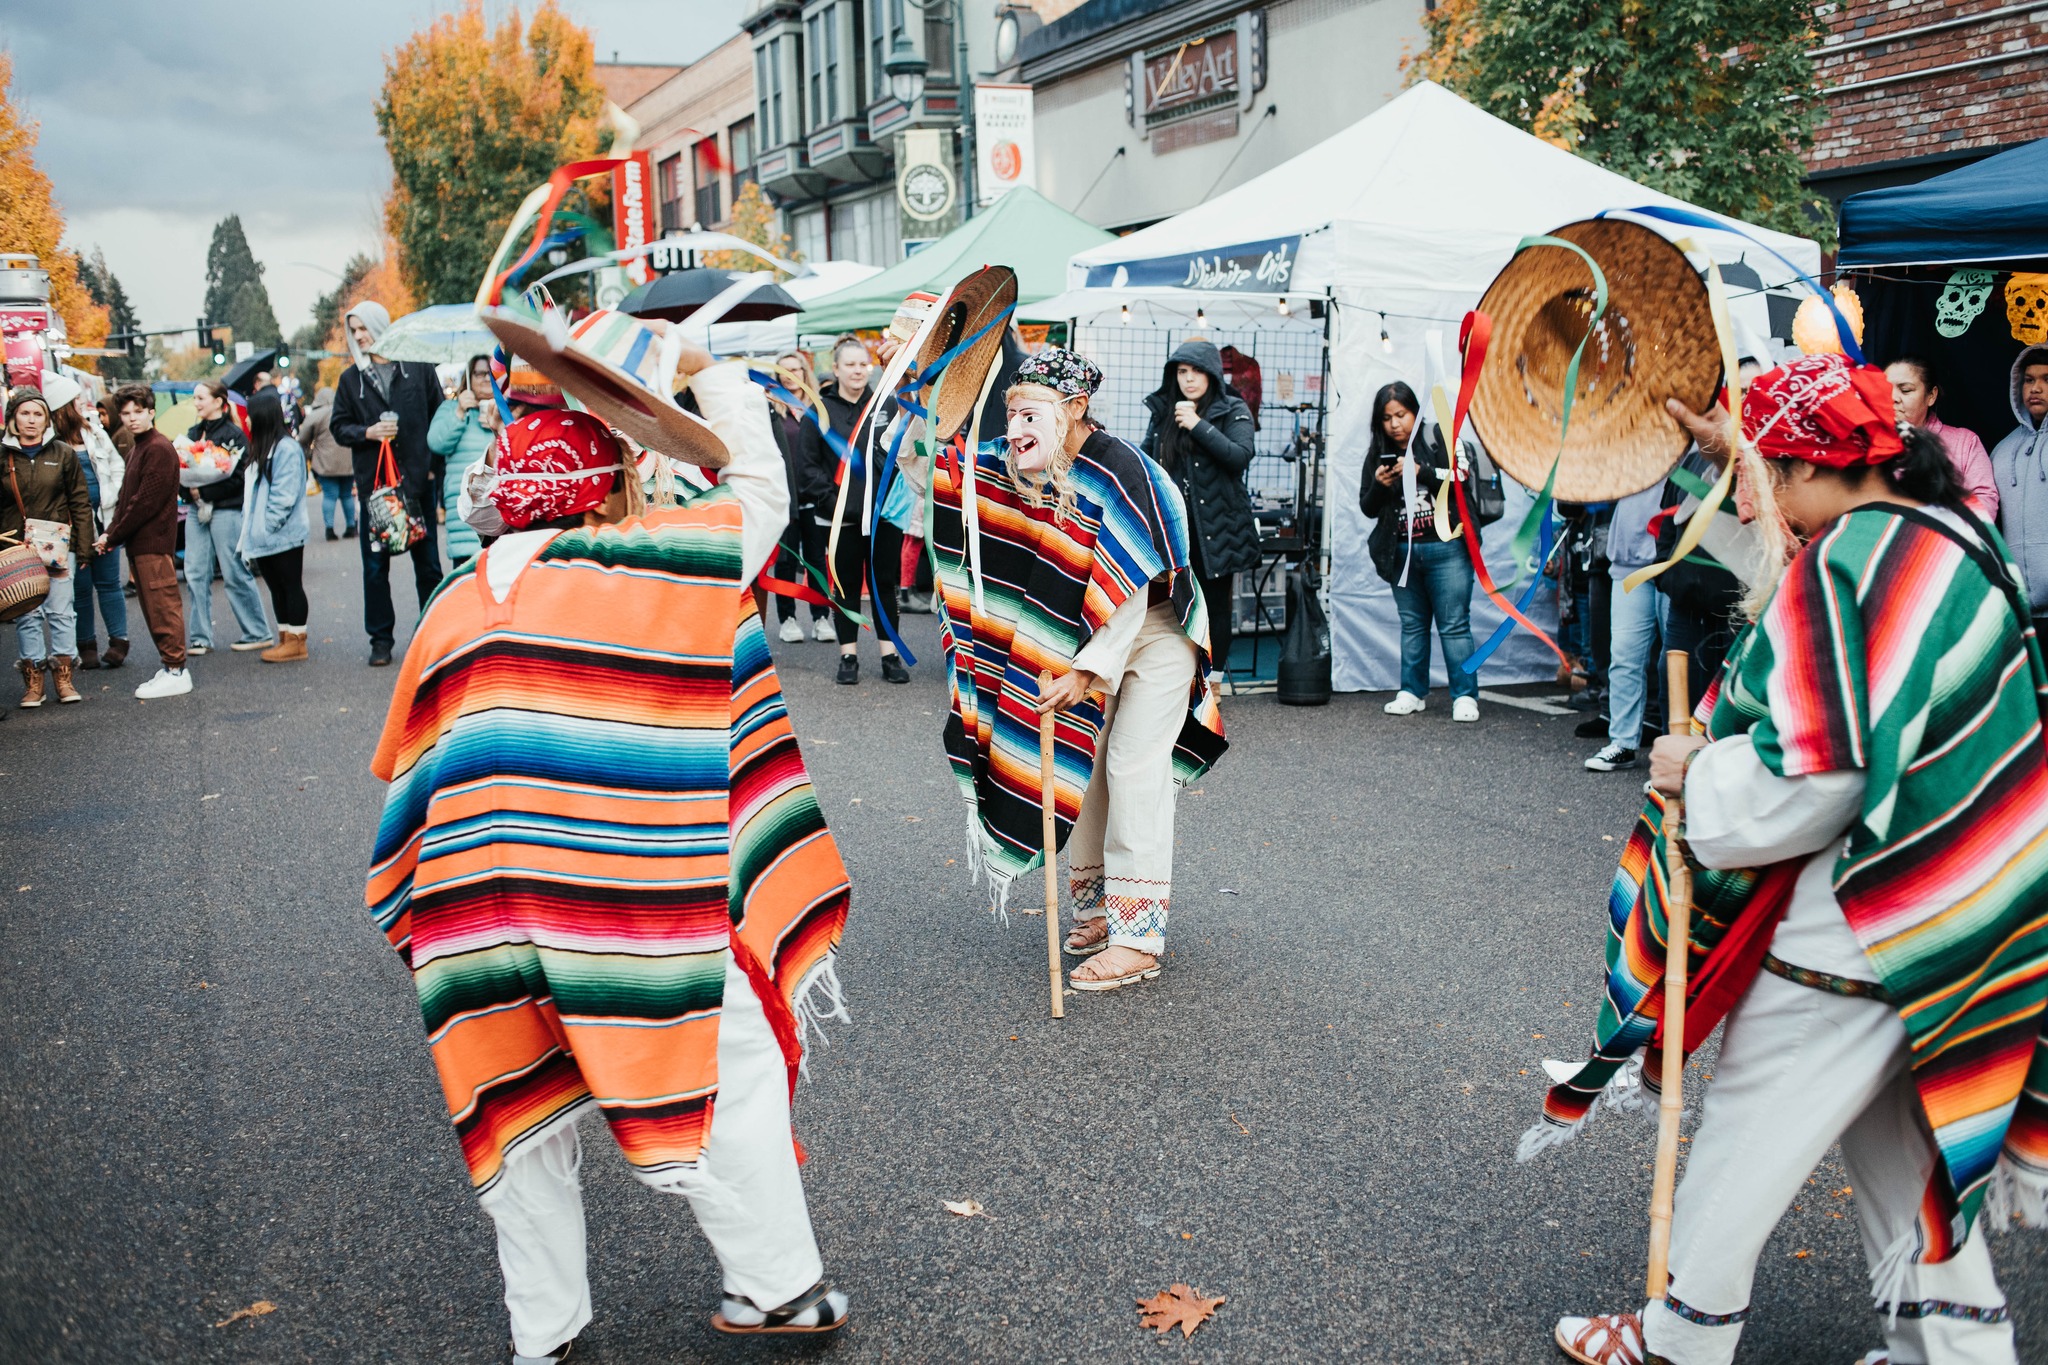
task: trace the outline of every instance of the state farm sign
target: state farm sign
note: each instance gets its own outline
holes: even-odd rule
[[[1207,109],[1234,104],[1240,90],[1239,34],[1235,25],[1225,25],[1166,47],[1146,52],[1143,62],[1141,107],[1148,127]]]

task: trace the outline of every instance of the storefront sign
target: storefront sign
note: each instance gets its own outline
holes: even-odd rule
[[[0,308],[0,336],[4,336],[5,376],[8,385],[39,384],[41,372],[45,368],[44,335],[50,323],[50,312],[45,306],[32,306]]]
[[[975,115],[977,150],[977,201],[985,206],[1018,186],[1035,187],[1035,151],[1033,137],[1033,94],[1030,86],[977,84],[975,88]]]
[[[944,218],[953,208],[957,192],[953,171],[945,162],[945,140],[938,130],[920,129],[902,134],[903,150],[899,157],[898,200],[905,214],[920,222],[931,222]]]
[[[1198,253],[1092,266],[1088,270],[1086,287],[1172,287],[1221,292],[1281,293],[1288,292],[1300,242],[1299,235],[1232,246],[1213,253]]]
[[[1234,24],[1227,24],[1161,49],[1149,50],[1144,54],[1140,106],[1148,127],[1206,109],[1234,104],[1239,91],[1239,34]]]
[[[642,248],[654,237],[654,207],[650,153],[645,150],[628,153],[629,159],[613,171],[614,240],[617,248],[624,250]],[[653,276],[643,256],[627,262],[622,269],[633,284],[644,284]]]

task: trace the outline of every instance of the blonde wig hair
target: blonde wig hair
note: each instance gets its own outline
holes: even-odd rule
[[[1066,395],[1044,384],[1023,383],[1013,385],[1005,394],[1006,402],[1020,393],[1045,394],[1053,398],[1056,415],[1051,459],[1043,476],[1036,478],[1024,476],[1010,459],[1006,447],[1005,462],[1012,487],[1034,508],[1051,506],[1056,523],[1078,521],[1078,497],[1070,474],[1076,456],[1067,449],[1074,422],[1087,422],[1087,399],[1081,395]],[[1066,402],[1074,396],[1082,396],[1085,403],[1079,418],[1070,413]]]

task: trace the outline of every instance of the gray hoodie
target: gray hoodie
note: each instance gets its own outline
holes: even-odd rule
[[[2048,611],[2048,421],[2038,421],[2028,413],[2021,399],[2022,377],[2026,366],[2048,364],[2048,346],[2036,345],[2025,348],[2012,364],[2009,400],[2020,425],[1992,449],[1991,461],[2000,496],[1999,527],[2020,568],[2035,612]]]

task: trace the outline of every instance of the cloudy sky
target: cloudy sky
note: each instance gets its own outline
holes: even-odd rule
[[[240,213],[284,331],[295,330],[352,252],[377,246],[378,206],[391,174],[372,114],[387,52],[460,0],[345,0],[345,4],[229,3],[224,0],[0,0],[0,43],[14,58],[14,97],[41,129],[37,160],[53,181],[73,247],[102,248],[149,329],[190,325],[203,303],[205,254],[214,223],[229,213]],[[563,9],[591,30],[599,60],[681,63],[696,59],[734,34],[747,0],[564,0]],[[484,0],[493,23],[512,6],[509,0]]]

